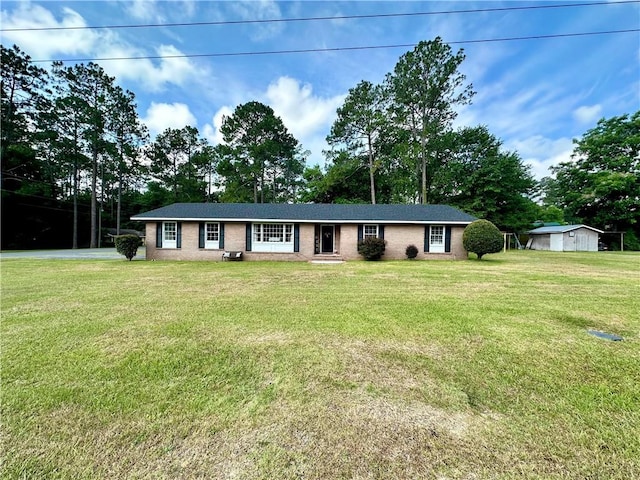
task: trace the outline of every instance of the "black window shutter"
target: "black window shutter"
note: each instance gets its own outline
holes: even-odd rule
[[[384,225],[379,225],[378,229],[379,237],[380,239],[384,239]]]
[[[451,251],[451,226],[446,226],[445,229],[445,252],[450,253]]]
[[[294,252],[299,252],[300,250],[300,228],[299,224],[294,224]]]
[[[430,226],[426,225],[428,226],[425,226],[424,241],[424,252],[429,252],[429,238]]]
[[[224,249],[224,223],[220,223],[219,226],[219,249]]]
[[[177,248],[181,248],[182,232],[181,233],[182,227],[182,222],[177,222],[177,240],[176,244]]]
[[[199,225],[199,248],[204,248],[205,246],[205,226],[204,222],[200,222]]]
[[[246,251],[251,251],[251,247],[252,229],[252,224],[247,222],[246,227]]]
[[[315,233],[314,237],[315,241],[314,240],[315,248],[315,254],[319,254],[320,252],[320,243],[321,239],[320,238],[321,234],[320,225],[316,224],[315,227]]]
[[[157,222],[156,227],[156,248],[162,248],[162,241],[163,237],[162,233],[163,227],[163,223],[161,222]]]
[[[358,243],[360,243],[363,239],[363,225],[358,225],[358,234],[357,232],[358,238]]]

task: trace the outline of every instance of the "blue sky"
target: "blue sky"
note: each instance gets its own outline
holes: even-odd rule
[[[530,9],[346,19],[340,16],[413,13],[576,4],[570,1],[542,2],[489,1],[407,2],[359,1],[355,2],[195,1],[71,1],[19,2],[3,0],[1,8],[2,45],[16,44],[35,60],[97,59],[119,57],[161,57],[130,60],[96,60],[118,83],[136,94],[139,114],[154,136],[168,127],[196,126],[213,144],[221,140],[218,131],[223,116],[242,103],[257,100],[271,106],[302,145],[312,152],[307,163],[324,165],[325,138],[348,90],[364,79],[378,84],[410,47],[285,54],[167,58],[173,56],[392,45],[411,45],[440,36],[455,49],[463,48],[467,57],[461,68],[477,93],[471,105],[460,109],[455,126],[487,125],[490,131],[502,140],[506,149],[517,151],[538,179],[549,174],[548,167],[571,158],[572,139],[580,136],[600,119],[640,110],[640,36],[639,32],[530,40],[456,44],[463,41],[632,29],[640,29],[640,3],[634,3]],[[332,17],[328,20],[127,28],[5,31],[10,29],[239,21],[305,18]]]

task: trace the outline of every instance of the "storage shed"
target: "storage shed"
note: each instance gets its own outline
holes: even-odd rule
[[[530,237],[526,248],[537,250],[564,251],[598,251],[598,247],[599,235],[604,232],[592,227],[580,224],[576,225],[549,226],[537,228],[528,232]]]

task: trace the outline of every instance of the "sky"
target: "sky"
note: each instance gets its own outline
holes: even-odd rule
[[[487,126],[490,132],[503,141],[504,150],[516,151],[538,179],[550,175],[549,167],[571,159],[574,140],[596,125],[599,119],[637,112],[640,106],[640,2],[605,2],[587,6],[577,1],[390,1],[171,1],[1,1],[1,42],[6,47],[16,44],[42,67],[48,68],[53,60],[64,60],[66,64],[96,62],[123,87],[135,93],[139,116],[149,129],[152,139],[166,128],[193,126],[213,144],[221,142],[221,121],[239,105],[253,100],[269,105],[309,153],[307,164],[324,166],[325,139],[350,88],[364,80],[380,84],[402,56],[418,42],[440,36],[455,52],[463,48],[466,58],[459,69],[476,92],[471,105],[458,108],[454,127]],[[562,35],[636,29],[632,32],[573,36]],[[546,36],[555,37],[504,41],[499,39]],[[266,53],[305,50],[297,53]],[[360,49],[351,47],[385,47]]]

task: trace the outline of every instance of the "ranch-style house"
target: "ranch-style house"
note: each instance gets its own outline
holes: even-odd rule
[[[442,205],[428,205],[312,204],[237,204],[215,203],[177,203],[133,216],[131,220],[144,222],[146,226],[146,260],[205,260],[220,261],[228,258],[231,252],[243,260],[287,260],[291,261],[358,260],[362,259],[357,250],[358,242],[367,237],[379,237],[387,241],[383,259],[405,259],[407,246],[414,245],[420,250],[417,259],[466,259],[467,255],[462,242],[463,229],[476,218],[450,206]]]

